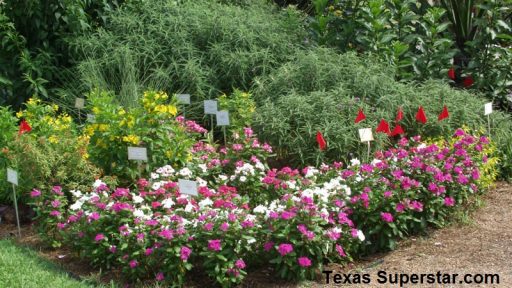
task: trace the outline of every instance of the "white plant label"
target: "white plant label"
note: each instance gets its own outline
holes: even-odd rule
[[[85,106],[85,99],[83,98],[76,98],[75,101],[75,108],[79,109],[83,109]]]
[[[179,189],[181,194],[185,194],[195,196],[199,195],[198,194],[197,182],[195,181],[187,180],[183,179],[179,179]]]
[[[228,126],[230,125],[229,116],[229,112],[224,110],[223,111],[219,111],[216,113],[217,125],[218,126]]]
[[[359,129],[359,134],[361,143],[362,142],[367,142],[372,141],[374,140],[371,128],[362,128],[364,129]]]
[[[204,103],[204,114],[216,114],[217,112],[217,101],[215,100],[205,100]]]
[[[491,102],[484,104],[484,115],[490,115],[493,111],[493,103]]]
[[[187,105],[191,104],[191,101],[190,94],[178,94],[177,97],[179,103],[182,104],[187,104]]]
[[[87,121],[91,123],[95,123],[96,122],[95,115],[91,114],[87,114]]]
[[[128,159],[131,160],[147,161],[148,160],[147,153],[147,149],[144,147],[128,147]]]
[[[18,184],[18,175],[17,171],[14,170],[10,168],[7,168],[7,181],[17,186]]]

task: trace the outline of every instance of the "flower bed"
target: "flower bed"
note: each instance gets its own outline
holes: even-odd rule
[[[240,283],[249,267],[265,263],[273,264],[277,276],[289,279],[312,278],[326,261],[348,261],[364,252],[393,248],[397,239],[422,231],[429,225],[443,225],[459,209],[464,209],[483,184],[481,171],[488,171],[495,162],[486,159],[485,150],[490,142],[484,137],[476,137],[457,129],[452,141],[426,145],[419,137],[400,140],[394,148],[378,153],[371,163],[361,163],[355,158],[345,169],[340,162],[318,167],[270,169],[266,163],[271,147],[258,141],[247,127],[241,135],[235,134],[233,143],[219,149],[206,142],[197,142],[191,150],[192,160],[180,170],[169,165],[156,169],[149,179],[139,179],[133,189],[110,187],[99,179],[89,191],[69,191],[68,197],[59,186],[48,192],[32,191],[31,195],[39,218],[38,224],[50,235],[63,244],[72,247],[97,266],[106,268],[119,267],[131,281],[153,277],[157,280],[180,286],[192,268],[202,269],[214,280],[223,286]],[[178,179],[197,180],[199,196],[182,195],[178,188]]]

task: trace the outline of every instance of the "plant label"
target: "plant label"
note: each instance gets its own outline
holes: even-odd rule
[[[10,168],[7,168],[7,181],[17,186],[18,184],[18,175],[17,171],[14,170]]]
[[[371,128],[362,128],[364,129],[359,129],[359,134],[361,143],[362,142],[367,142],[372,141],[374,140]]]
[[[217,125],[218,126],[228,126],[230,125],[229,116],[229,112],[224,110],[223,111],[219,111],[216,113]]]
[[[179,179],[179,189],[181,194],[185,194],[193,196],[197,196],[198,195],[197,182],[195,181],[187,180],[183,179]]]
[[[95,115],[91,114],[87,114],[87,121],[91,123],[95,123],[96,122],[95,117]]]
[[[83,98],[76,98],[75,101],[75,108],[79,109],[83,109],[85,106],[85,99]]]
[[[484,115],[490,115],[493,111],[493,103],[491,102],[484,104]]]
[[[216,114],[217,112],[217,101],[215,100],[205,100],[204,103],[204,114]]]
[[[131,160],[147,161],[148,160],[147,153],[147,149],[144,147],[128,147],[128,159]]]
[[[190,94],[178,94],[177,97],[179,103],[182,104],[187,104],[187,105],[191,104]]]

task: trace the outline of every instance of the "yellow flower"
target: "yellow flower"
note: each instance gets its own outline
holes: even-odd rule
[[[51,135],[48,139],[49,142],[54,144],[58,143],[58,139],[55,135]]]
[[[139,144],[140,140],[140,138],[138,136],[134,135],[127,135],[129,136],[124,136],[122,139],[124,142],[131,143],[135,145]]]
[[[166,157],[168,158],[172,158],[173,152],[170,150],[169,150],[165,152]]]
[[[22,118],[23,116],[23,111],[20,111],[16,113],[16,117],[18,118]]]
[[[118,110],[118,115],[122,115],[121,116],[126,114],[126,111],[122,108],[120,108],[119,112]]]
[[[85,135],[90,136],[92,136],[94,133],[95,129],[93,125],[89,125],[91,126],[87,126],[85,129]]]
[[[93,107],[92,110],[93,114],[98,115],[100,113],[100,109],[97,107]]]
[[[59,110],[59,106],[55,104],[52,106],[52,107],[55,112],[57,112]]]

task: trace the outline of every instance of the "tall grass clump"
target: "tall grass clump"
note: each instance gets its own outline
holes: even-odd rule
[[[78,91],[72,87],[82,85],[84,91],[93,87],[115,92],[122,104],[134,103],[134,99],[143,89],[153,89],[176,92],[191,93],[194,101],[216,97],[222,92],[229,93],[235,88],[246,90],[250,89],[254,77],[267,74],[275,67],[289,59],[290,52],[301,46],[306,36],[301,14],[292,8],[281,9],[264,1],[247,1],[239,3],[235,1],[181,1],[159,0],[157,1],[137,1],[132,4],[127,3],[110,17],[106,27],[76,40],[73,44],[75,53],[81,60],[73,70],[77,76],[71,87],[60,92],[61,97],[73,98]],[[67,96],[65,90],[69,91]]]
[[[256,101],[260,107],[257,111],[255,125],[259,135],[274,146],[280,159],[295,164],[318,164],[322,161],[330,161],[355,157],[366,158],[367,146],[359,141],[358,128],[372,128],[376,141],[372,142],[373,151],[384,148],[394,141],[393,137],[374,131],[382,118],[388,121],[392,131],[398,107],[403,108],[404,119],[399,122],[408,136],[419,135],[433,138],[450,136],[454,130],[464,125],[470,128],[479,129],[487,127],[487,121],[483,114],[484,99],[464,91],[454,89],[442,82],[430,80],[419,84],[396,81],[391,67],[380,62],[371,56],[359,57],[353,53],[339,55],[329,49],[319,48],[311,51],[298,52],[294,61],[288,62],[267,76],[258,78],[253,93]],[[510,117],[500,112],[495,112],[492,116],[495,137],[499,147],[507,144],[512,134]],[[328,148],[324,151],[319,150],[315,136],[318,131],[322,132],[328,143]],[[424,107],[428,120],[425,125],[416,121],[415,116],[420,105]],[[438,115],[445,105],[449,108],[450,118],[438,122]],[[353,123],[360,107],[368,118],[360,123]]]

